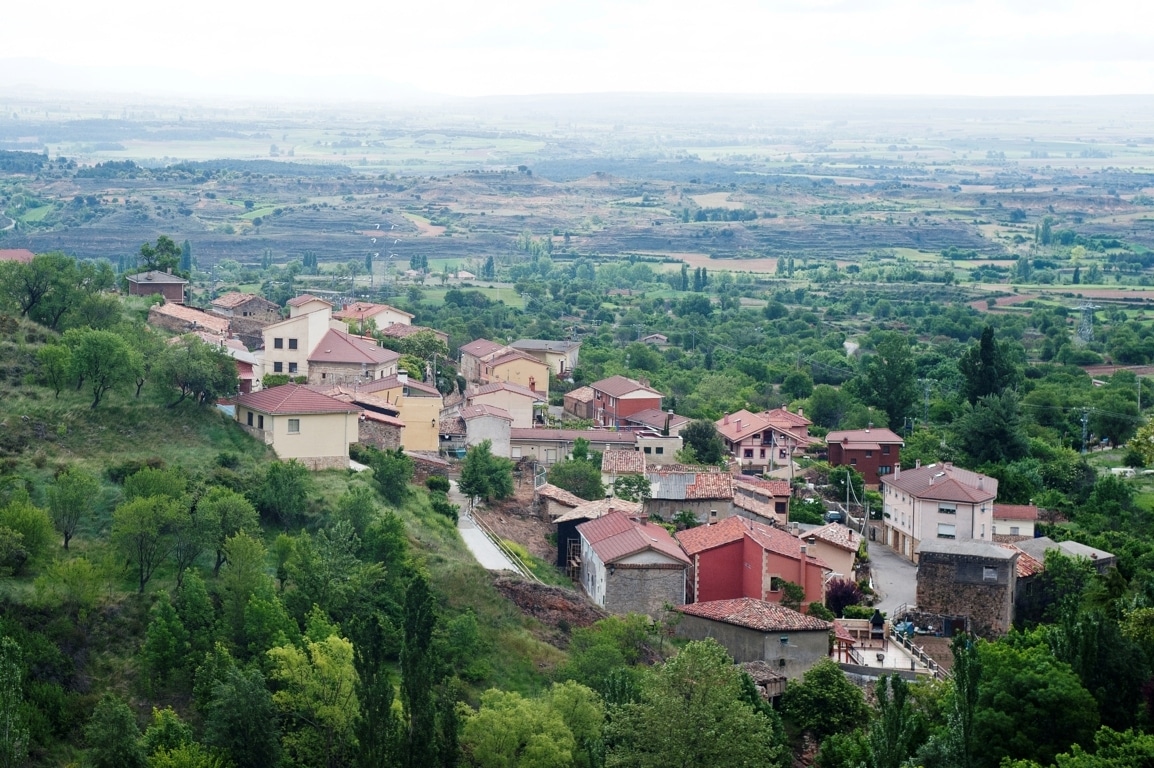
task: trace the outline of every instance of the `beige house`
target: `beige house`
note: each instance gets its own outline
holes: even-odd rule
[[[330,384],[352,385],[396,375],[400,353],[381,347],[371,338],[353,335],[342,330],[329,329],[317,342],[307,358],[309,383],[325,385]]]
[[[262,358],[265,373],[282,374],[293,376],[309,376],[309,353],[331,329],[344,329],[343,324],[332,319],[330,303],[305,295],[289,301],[290,317],[262,329],[263,347]]]
[[[996,479],[974,472],[955,467],[950,463],[922,466],[908,470],[895,469],[894,473],[880,478],[884,504],[883,519],[883,542],[905,557],[916,562],[920,544],[934,540],[991,542],[993,535],[993,508],[998,486]]]
[[[569,378],[572,374],[573,369],[577,367],[581,342],[575,341],[558,341],[534,339],[523,339],[513,342],[510,346],[514,349],[527,353],[536,359],[547,364],[559,379]]]
[[[1023,505],[993,504],[993,532],[995,541],[1008,542],[1018,541],[1024,539],[1031,539],[1035,537],[1035,525],[1038,519],[1038,508],[1034,505]]]
[[[824,561],[833,571],[833,577],[853,580],[857,554],[862,538],[859,533],[840,523],[831,523],[815,529],[797,533],[798,537],[807,543],[807,551]]]
[[[501,408],[513,418],[512,426],[518,428],[533,428],[535,421],[535,412],[547,404],[546,396],[542,393],[511,382],[495,382],[470,389],[466,394],[467,405],[487,405]]]
[[[549,378],[550,366],[521,351],[483,339],[478,339],[460,348],[460,361],[459,372],[470,384],[486,384],[501,381],[511,382],[542,393],[548,399]]]
[[[512,428],[510,435],[510,458],[517,460],[524,458],[531,458],[547,467],[568,458],[577,439],[581,438],[590,441],[590,450],[602,452],[613,450],[633,450],[634,436],[627,432],[604,430],[528,429]]]
[[[495,405],[469,405],[460,410],[460,418],[466,424],[466,446],[471,447],[478,445],[487,440],[490,442],[490,451],[497,456],[508,456],[510,452],[510,434],[513,417],[505,410]]]
[[[405,449],[413,451],[438,451],[440,444],[440,417],[444,402],[440,393],[433,385],[410,379],[406,373],[398,373],[359,386],[359,393],[373,394],[398,410],[400,419],[405,423]]]
[[[351,324],[358,332],[365,333],[370,326],[381,329],[397,324],[402,325],[410,325],[414,315],[388,305],[365,302],[355,302],[334,313],[333,318]]]
[[[478,384],[483,382],[481,374],[483,367],[481,359],[503,349],[502,345],[486,339],[478,339],[460,347],[459,352],[459,373],[469,384]]]
[[[359,440],[360,407],[316,392],[303,385],[287,384],[238,397],[235,418],[247,432],[271,447],[281,460],[295,459],[314,470],[347,468],[349,464],[349,445]]]

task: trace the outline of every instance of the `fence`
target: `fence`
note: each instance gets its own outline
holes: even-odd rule
[[[541,579],[537,577],[517,553],[513,551],[495,531],[476,515],[470,515],[470,519],[485,536],[491,540],[522,577],[539,583],[543,583]]]

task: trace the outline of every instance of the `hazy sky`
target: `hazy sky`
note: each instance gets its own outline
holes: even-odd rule
[[[58,0],[50,7],[30,2],[7,3],[0,20],[5,30],[0,58],[34,57],[58,64],[181,69],[242,91],[248,75],[371,76],[434,93],[466,96],[619,91],[773,93],[1037,95],[1151,93],[1154,89],[1154,26],[1149,1],[990,0],[986,1],[830,0],[759,2],[752,0],[615,0],[495,0],[428,0],[406,3],[276,3],[212,0],[173,3],[154,0]]]

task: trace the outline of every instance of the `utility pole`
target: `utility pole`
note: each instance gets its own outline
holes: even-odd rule
[[[1086,448],[1088,440],[1088,421],[1089,409],[1083,409],[1081,418],[1082,428],[1082,443],[1081,452],[1084,456],[1086,452]]]
[[[932,386],[936,381],[928,378],[924,378],[918,381],[922,385],[924,393],[923,416],[923,423],[927,424],[929,423],[928,414],[929,400]]]

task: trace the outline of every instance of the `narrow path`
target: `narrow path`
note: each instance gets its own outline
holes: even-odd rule
[[[470,516],[468,499],[459,492],[456,481],[452,481],[448,495],[451,502],[459,506],[460,512],[457,528],[464,542],[477,561],[487,570],[520,572],[508,558],[476,524]]]

